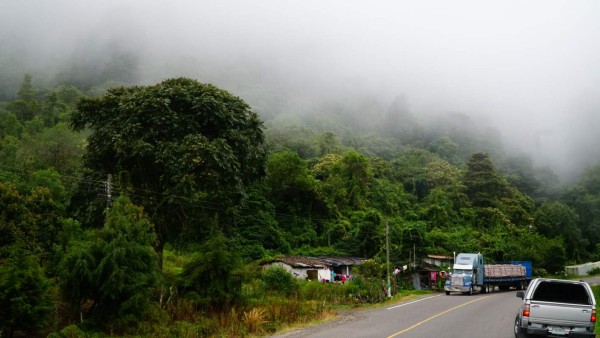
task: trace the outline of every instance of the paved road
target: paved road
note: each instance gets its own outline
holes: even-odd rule
[[[404,337],[419,338],[443,337],[514,338],[513,325],[520,299],[516,297],[516,291],[508,291],[482,295],[478,294],[471,296],[456,294],[449,295],[441,294],[436,294],[378,309],[355,311],[333,322],[318,325],[274,337],[283,338],[310,337]]]
[[[591,285],[593,286],[596,285],[600,285],[600,277],[598,276],[594,277],[587,277],[582,279],[586,281]]]
[[[343,337],[347,338],[378,337],[390,338],[394,337],[427,338],[437,337],[452,338],[457,337],[498,338],[514,338],[513,330],[514,320],[521,301],[516,295],[516,291],[512,290],[504,292],[496,292],[489,294],[477,294],[472,296],[457,294],[448,295],[442,294],[436,294],[425,296],[411,301],[401,302],[384,308],[352,311],[342,315],[336,320],[287,333],[273,336],[279,338],[322,337]],[[600,285],[600,277],[583,278],[592,285]]]

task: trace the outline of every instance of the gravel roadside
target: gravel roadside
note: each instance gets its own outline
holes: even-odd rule
[[[282,333],[278,333],[268,337],[279,338],[288,338],[309,337],[314,336],[328,329],[341,325],[348,322],[360,320],[367,318],[366,309],[345,309],[343,310],[339,310],[334,318],[325,322],[318,324],[305,327]]]

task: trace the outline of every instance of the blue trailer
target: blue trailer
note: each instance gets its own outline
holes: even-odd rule
[[[494,264],[485,264],[483,254],[460,253],[456,257],[454,264],[452,273],[446,281],[444,288],[447,295],[453,292],[459,292],[467,294],[472,294],[476,292],[487,293],[494,291],[497,287],[500,290],[509,290],[511,287],[520,290],[525,289],[528,285],[532,278],[532,265],[531,261],[513,261]]]

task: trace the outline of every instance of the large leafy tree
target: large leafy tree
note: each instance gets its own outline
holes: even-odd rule
[[[270,196],[274,204],[280,212],[295,214],[299,214],[304,217],[310,216],[311,208],[316,198],[315,184],[315,180],[309,173],[306,163],[297,153],[290,151],[285,151],[271,154],[267,163],[267,176],[270,189]]]
[[[36,335],[38,330],[46,326],[49,313],[53,310],[50,295],[51,280],[45,277],[44,273],[38,262],[38,258],[19,244],[14,244],[6,248],[0,248],[0,332],[3,336],[12,337],[16,332],[30,336]]]
[[[426,170],[427,165],[432,162],[437,160],[435,155],[423,149],[412,147],[405,147],[397,158],[392,161],[393,170],[397,179],[403,182],[405,190],[420,199],[424,197],[427,193],[427,184],[428,174]]]
[[[582,251],[585,251],[586,241],[582,235],[581,230],[578,226],[578,216],[572,208],[558,201],[543,202],[537,210],[535,214],[535,224],[537,229],[540,233],[548,238],[562,237],[565,243],[568,256],[580,260]]]
[[[222,234],[218,232],[210,235],[208,239],[193,256],[191,261],[185,265],[181,277],[182,282],[185,291],[193,293],[201,304],[219,307],[233,302],[238,301],[241,285],[235,273],[242,265],[240,254],[237,250],[231,250],[231,242]]]
[[[504,196],[507,188],[506,184],[498,174],[495,169],[490,157],[487,153],[476,153],[472,155],[467,164],[467,170],[464,179],[464,183],[467,188],[467,194],[473,205],[477,207],[497,207],[499,203],[499,199]]]
[[[24,198],[16,188],[14,184],[7,184],[0,182],[0,247],[6,247],[20,240],[27,242],[34,238],[34,227],[30,218],[30,213],[25,206]]]
[[[317,182],[309,172],[305,161],[294,151],[285,151],[271,154],[267,163],[267,182],[269,189],[269,198],[277,213],[276,217],[280,225],[289,235],[288,242],[293,243],[297,246],[314,244],[317,234],[323,232],[318,223],[313,223],[312,218],[320,218],[326,211],[325,203],[319,199],[316,187]]]
[[[246,187],[264,174],[265,151],[262,124],[258,117],[243,100],[210,84],[202,84],[192,79],[175,78],[150,86],[111,89],[101,97],[80,99],[71,118],[71,125],[76,130],[92,129],[88,140],[87,153],[84,157],[85,167],[89,170],[87,182],[104,180],[108,174],[117,174],[121,181],[127,184],[135,203],[144,206],[156,227],[158,238],[157,250],[160,254],[170,235],[176,236],[184,226],[195,228],[198,236],[207,235],[208,225],[219,219],[218,214],[226,211],[227,206],[235,205],[243,197]],[[82,185],[81,196],[83,200],[79,210],[85,212],[89,201],[96,202],[91,212],[98,224],[101,217],[102,201],[98,199],[98,186],[96,191],[86,190],[90,186]]]
[[[266,199],[270,190],[265,182],[258,182],[248,189],[247,196],[239,207],[231,209],[231,216],[235,221],[235,226],[232,233],[225,235],[233,238],[239,248],[237,249],[243,258],[255,260],[263,258],[267,254],[267,250],[286,253],[290,250],[290,246],[284,238],[284,233],[278,224],[275,218],[275,206]]]
[[[87,312],[89,320],[100,326],[110,323],[119,326],[130,325],[146,311],[151,289],[158,279],[156,260],[157,256],[153,249],[156,239],[152,225],[141,208],[136,206],[124,195],[115,200],[114,206],[107,212],[107,221],[102,229],[88,230],[83,238],[73,241],[60,263],[63,292],[75,309]],[[89,308],[85,305],[89,303],[93,304]]]
[[[21,140],[21,147],[17,153],[18,167],[23,169],[29,172],[51,168],[55,169],[59,174],[66,176],[76,176],[80,171],[81,163],[80,158],[81,158],[84,141],[80,135],[70,130],[64,123],[61,123],[49,128],[44,128],[38,133],[34,135],[25,135]]]
[[[39,113],[41,108],[39,101],[36,100],[36,93],[32,85],[32,79],[31,75],[27,74],[23,77],[22,83],[17,95],[18,99],[11,102],[8,106],[8,110],[14,113],[18,119],[22,122],[27,121],[31,119]]]

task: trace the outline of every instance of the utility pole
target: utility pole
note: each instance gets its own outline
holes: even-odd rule
[[[387,265],[386,263],[387,269],[387,296],[391,298],[391,293],[390,274],[390,270],[389,251],[389,225],[386,219],[386,245]]]

